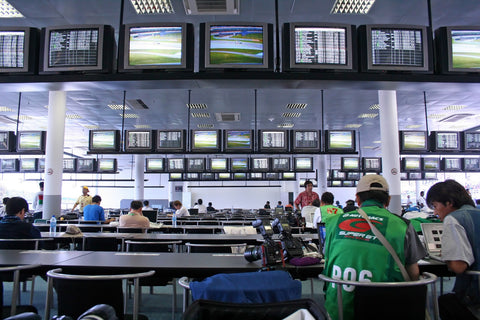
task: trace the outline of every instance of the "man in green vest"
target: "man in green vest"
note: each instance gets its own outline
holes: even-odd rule
[[[318,222],[322,222],[326,223],[329,219],[329,218],[333,217],[338,214],[342,214],[345,212],[337,206],[333,205],[334,201],[334,195],[330,192],[324,192],[321,197],[320,202],[320,206],[315,212],[313,220],[313,226],[316,227]]]
[[[373,233],[365,219],[356,211],[329,216],[326,226],[325,261],[324,274],[335,279],[374,282],[387,282],[404,281],[401,271],[391,255]],[[386,210],[390,200],[388,183],[381,175],[365,175],[358,183],[356,193],[356,202],[367,215],[375,226],[385,237],[391,245],[406,269],[411,280],[416,280],[419,276],[418,260],[426,256],[426,252],[413,227],[408,221]],[[325,307],[332,319],[338,319],[337,297],[335,284],[327,284]],[[344,319],[353,319],[353,308],[354,286],[342,286]]]

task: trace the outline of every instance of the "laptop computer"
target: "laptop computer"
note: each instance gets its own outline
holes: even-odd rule
[[[445,261],[442,259],[441,244],[441,237],[443,233],[443,223],[421,223],[421,227],[424,238],[424,242],[429,258],[440,261]]]
[[[323,259],[324,257],[324,250],[326,233],[325,224],[324,222],[319,222],[318,224],[317,222],[318,238],[319,242],[318,247],[319,253]]]

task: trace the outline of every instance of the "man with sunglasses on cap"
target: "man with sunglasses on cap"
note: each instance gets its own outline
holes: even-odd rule
[[[361,209],[330,217],[326,226],[325,255],[325,268],[323,273],[327,276],[336,279],[371,282],[401,282],[407,279],[416,280],[419,276],[418,260],[426,256],[426,252],[413,227],[408,221],[390,212],[386,209],[390,201],[388,182],[381,175],[365,175],[359,180],[356,191],[356,201]],[[343,305],[344,319],[353,319],[354,301],[354,286],[342,286]],[[333,284],[328,284],[326,292],[326,308],[332,319],[338,319],[337,290]],[[371,222],[388,241],[399,259],[399,263],[406,272],[402,273],[400,268],[394,260],[392,255],[372,231],[369,224],[360,212],[364,212]]]
[[[77,206],[78,204],[79,208],[79,211],[80,215],[83,215],[83,211],[84,207],[90,204],[92,204],[92,197],[89,195],[88,194],[89,190],[87,186],[83,186],[82,189],[82,195],[80,196],[79,197],[75,203],[72,209],[72,213]]]

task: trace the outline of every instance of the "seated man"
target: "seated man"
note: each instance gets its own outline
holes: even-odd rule
[[[318,199],[314,199],[311,205],[303,206],[301,212],[302,219],[303,217],[305,221],[305,226],[309,228],[315,227],[317,225],[313,225],[314,214],[319,207],[320,205],[320,200]]]
[[[119,220],[119,227],[144,228],[150,227],[150,222],[148,218],[143,216],[142,212],[143,202],[135,200],[131,202],[130,208],[130,212],[126,215],[122,215]]]
[[[30,239],[41,238],[41,234],[39,230],[34,226],[30,223],[24,222],[25,215],[29,209],[27,201],[23,198],[19,197],[12,197],[7,201],[6,206],[6,215],[0,222],[0,238],[9,239]]]
[[[332,217],[337,214],[342,214],[345,212],[340,207],[333,205],[334,195],[330,192],[324,192],[321,197],[320,204],[320,208],[316,209],[313,219],[313,227],[316,227],[319,222],[323,222],[326,223],[328,219]]]
[[[112,220],[110,219],[107,221],[105,219],[104,209],[100,205],[102,198],[98,195],[97,195],[92,198],[92,204],[86,205],[83,210],[84,216],[84,221],[95,221],[109,222]]]
[[[376,282],[397,282],[404,281],[404,277],[391,255],[383,245],[374,235],[367,222],[358,211],[334,215],[328,219],[326,226],[325,255],[325,265],[324,274],[335,279]],[[413,227],[409,222],[394,214],[389,212],[386,208],[390,202],[389,187],[385,179],[379,175],[364,175],[358,183],[356,193],[356,201],[372,222],[392,246],[407,273],[410,280],[417,280],[419,276],[419,268],[417,262],[425,256],[426,252]],[[344,319],[353,319],[354,299],[354,287],[348,286],[342,286],[343,305]],[[334,285],[328,284],[326,291],[326,299],[325,306],[332,319],[338,319],[337,290]]]

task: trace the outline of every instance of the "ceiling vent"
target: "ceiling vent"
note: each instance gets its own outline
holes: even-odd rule
[[[135,109],[140,110],[149,109],[149,107],[140,99],[133,99],[129,100],[126,100],[126,105],[130,107],[131,109]]]
[[[215,113],[216,120],[220,122],[231,122],[240,121],[240,113]]]
[[[439,122],[456,122],[462,120],[466,118],[474,115],[475,114],[463,113],[458,113],[460,114],[455,114],[444,118],[439,120],[437,121]]]
[[[239,0],[183,0],[185,11],[187,15],[239,15]]]

